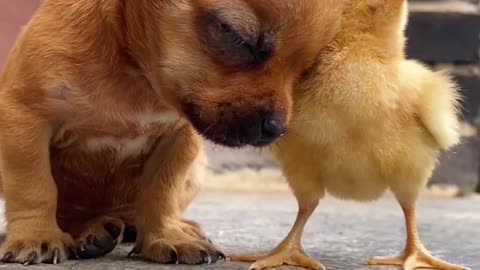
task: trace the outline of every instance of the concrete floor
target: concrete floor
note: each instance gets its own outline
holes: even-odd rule
[[[370,268],[363,265],[370,256],[394,254],[401,249],[404,239],[403,217],[395,201],[387,198],[374,203],[366,204],[339,201],[329,198],[322,202],[321,206],[311,219],[304,235],[305,249],[316,259],[321,260],[329,270],[398,269],[385,267]],[[236,193],[215,193],[202,194],[188,212],[187,216],[200,222],[211,237],[227,254],[258,252],[273,248],[287,233],[296,215],[296,204],[290,193],[266,193],[258,194]],[[480,269],[480,198],[474,198],[449,200],[443,199],[425,199],[420,202],[419,216],[419,226],[425,245],[436,255],[452,262],[466,265],[474,269]],[[123,245],[112,254],[102,259],[68,262],[54,267],[50,265],[31,266],[27,269],[44,270],[48,269],[69,270],[81,269],[98,270],[111,270],[116,269],[133,270],[156,269],[163,270],[174,269],[178,270],[191,269],[244,270],[248,269],[248,264],[221,263],[207,266],[164,266],[125,258],[131,247]],[[23,270],[28,268],[15,265],[0,265],[0,269]],[[284,267],[285,270],[296,268]]]

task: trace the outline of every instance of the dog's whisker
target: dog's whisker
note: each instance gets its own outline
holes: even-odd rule
[[[215,121],[205,129],[201,134],[202,136],[206,135],[211,128],[217,124],[217,121]]]
[[[290,16],[285,22],[279,25],[275,28],[273,30],[274,32],[278,32],[279,31],[294,20],[294,17],[292,16]]]
[[[279,143],[276,143],[272,144],[272,147],[276,147],[279,151],[280,150],[280,146]]]

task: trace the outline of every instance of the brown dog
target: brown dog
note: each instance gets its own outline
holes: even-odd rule
[[[196,224],[181,220],[181,214],[197,191],[198,170],[202,164],[201,144],[196,131],[214,142],[230,146],[267,145],[283,134],[291,109],[290,90],[295,79],[310,67],[320,49],[330,41],[337,29],[343,2],[335,0],[110,0],[46,0],[17,41],[0,80],[0,145],[1,167],[8,225],[7,238],[1,249],[2,261],[30,264],[45,262],[55,263],[66,259],[72,249],[81,259],[101,256],[111,251],[120,240],[125,227],[134,234],[138,232],[134,253],[156,262],[195,264],[214,261],[223,256],[206,240]]]

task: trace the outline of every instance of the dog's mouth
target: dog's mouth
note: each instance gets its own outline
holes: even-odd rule
[[[246,126],[231,126],[222,122],[220,118],[218,122],[214,122],[210,124],[198,121],[194,118],[190,118],[190,121],[192,124],[202,137],[216,144],[228,147],[235,148],[239,148],[247,146],[264,146],[270,143],[262,140],[260,134],[256,134],[254,125]]]
[[[239,148],[248,146],[259,147],[264,147],[270,145],[274,140],[267,140],[260,137],[254,137],[256,138],[249,137],[239,132],[235,133],[224,132],[219,134],[211,133],[209,131],[201,133],[200,129],[199,131],[205,139],[212,141],[214,143],[224,146],[234,148]]]
[[[285,134],[286,130],[286,125],[279,115],[269,112],[262,111],[253,113],[244,116],[233,113],[226,114],[220,113],[214,113],[215,117],[208,117],[208,109],[203,109],[193,104],[187,104],[184,111],[187,117],[199,134],[208,140],[220,145],[233,148],[238,148],[247,146],[264,147],[269,145]]]

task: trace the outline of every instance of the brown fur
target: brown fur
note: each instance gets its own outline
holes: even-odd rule
[[[422,245],[416,233],[415,222],[415,203],[420,192],[425,186],[435,166],[440,151],[448,149],[459,141],[458,90],[447,74],[434,72],[414,61],[406,60],[404,54],[404,31],[407,20],[407,0],[351,0],[345,8],[341,29],[332,42],[322,50],[313,69],[294,90],[294,109],[289,131],[273,149],[298,201],[300,209],[297,220],[290,234],[268,257],[240,257],[236,260],[250,261],[260,259],[251,268],[256,270],[286,264],[293,264],[315,269],[325,269],[322,265],[309,259],[301,247],[300,238],[305,224],[323,197],[327,192],[339,198],[360,201],[377,200],[388,188],[394,193],[405,212],[408,229],[407,247],[401,255],[389,260],[370,261],[376,264],[397,264],[408,270],[421,267],[455,270],[467,268],[447,264],[432,257]]]
[[[177,1],[163,0],[46,0],[16,42],[0,80],[0,157],[8,227],[7,238],[0,252],[3,261],[24,263],[55,262],[66,259],[71,246],[79,253],[85,252],[83,244],[96,245],[95,238],[114,237],[110,241],[115,245],[121,238],[113,227],[137,226],[138,236],[135,251],[151,261],[196,264],[221,257],[213,245],[204,240],[196,227],[180,219],[181,214],[198,191],[198,182],[203,163],[201,144],[197,132],[214,141],[226,144],[235,140],[236,131],[249,124],[248,119],[256,119],[262,111],[270,111],[286,122],[290,118],[291,104],[290,91],[294,82],[312,63],[319,50],[330,41],[336,31],[343,2],[335,0],[181,0]],[[232,31],[241,34],[251,48],[231,43]],[[220,22],[228,26],[231,31],[219,32]],[[103,255],[112,247],[98,247]]]

